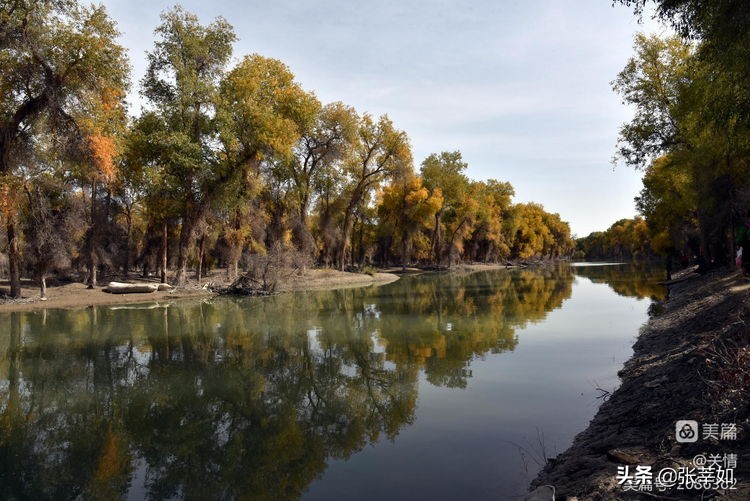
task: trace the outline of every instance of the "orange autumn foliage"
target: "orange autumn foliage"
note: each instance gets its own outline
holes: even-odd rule
[[[10,176],[0,176],[0,218],[4,221],[9,221],[14,220],[18,213],[20,203],[20,199],[22,191],[19,181]]]
[[[97,131],[88,136],[88,144],[91,154],[92,159],[97,169],[99,175],[108,183],[114,179],[116,173],[115,158],[117,155],[117,148],[113,137],[104,135]]]
[[[114,499],[119,497],[119,489],[120,485],[127,476],[130,460],[127,453],[127,445],[121,437],[111,429],[107,431],[98,464],[91,478],[88,488],[88,494],[95,498],[102,499]]]
[[[100,91],[100,99],[102,108],[106,112],[112,112],[116,110],[119,105],[121,105],[124,94],[122,88],[106,87]]]

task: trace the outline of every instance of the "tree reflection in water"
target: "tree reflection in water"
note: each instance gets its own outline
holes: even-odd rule
[[[211,300],[140,309],[89,308],[83,310],[4,314],[0,320],[0,423],[0,492],[3,498],[60,499],[76,498],[121,499],[141,481],[149,498],[213,498],[296,499],[325,469],[328,458],[345,458],[382,438],[394,440],[401,428],[414,422],[420,372],[432,385],[465,388],[475,358],[516,348],[516,330],[529,322],[539,322],[571,296],[574,274],[568,266],[557,269],[410,277],[384,287],[281,295],[268,298]]]
[[[665,279],[665,273],[663,267],[655,266],[647,262],[636,262],[618,265],[575,266],[576,275],[586,277],[594,283],[605,283],[611,287],[613,291],[622,296],[642,298],[651,298],[657,300],[663,300],[666,296],[666,288],[658,283]]]

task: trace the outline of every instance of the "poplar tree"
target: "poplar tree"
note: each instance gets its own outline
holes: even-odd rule
[[[370,115],[365,113],[358,120],[357,136],[349,157],[344,166],[349,182],[346,193],[347,204],[343,215],[342,236],[339,244],[337,260],[339,268],[343,270],[346,264],[352,235],[356,209],[363,204],[376,188],[385,180],[401,176],[412,169],[412,161],[410,145],[406,133],[395,128],[391,120],[383,114],[377,121]]]
[[[116,41],[118,31],[102,6],[82,6],[74,0],[34,0],[24,1],[0,0],[0,73],[2,77],[0,88],[0,206],[7,236],[10,274],[10,296],[20,297],[20,233],[18,225],[23,163],[34,156],[26,154],[34,148],[37,136],[51,134],[57,137],[59,154],[80,153],[81,148],[92,153],[96,148],[86,140],[93,137],[82,123],[78,110],[92,109],[121,98],[127,85],[129,70],[124,50]]]
[[[219,84],[232,54],[232,45],[236,38],[232,26],[220,17],[207,26],[201,25],[197,17],[178,6],[161,14],[162,23],[154,31],[159,38],[155,43],[154,50],[149,53],[147,73],[142,82],[142,93],[154,110],[152,132],[147,139],[153,143],[154,161],[161,169],[160,177],[174,183],[170,191],[176,196],[170,202],[177,205],[181,224],[178,247],[176,283],[184,286],[189,253],[195,241],[195,228],[208,211],[216,177],[220,174],[220,163],[215,146],[219,131],[215,117],[219,95]]]

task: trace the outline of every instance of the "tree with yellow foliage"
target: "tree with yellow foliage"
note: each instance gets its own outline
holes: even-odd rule
[[[401,264],[404,269],[416,251],[417,258],[429,255],[429,250],[426,246],[426,241],[415,242],[422,231],[427,229],[435,214],[442,205],[443,201],[442,195],[439,190],[430,191],[422,185],[422,178],[410,176],[406,178],[397,180],[384,188],[380,194],[378,206],[378,229],[380,236],[386,240],[385,252],[393,252],[400,257]]]
[[[412,169],[412,159],[409,141],[406,133],[395,128],[391,120],[385,115],[376,120],[366,113],[359,117],[356,139],[344,164],[345,172],[348,178],[346,193],[347,204],[344,213],[341,240],[339,244],[337,259],[339,268],[343,270],[349,257],[350,241],[352,236],[356,210],[383,181],[405,175]]]
[[[467,245],[470,249],[470,255],[473,260],[488,262],[510,257],[512,242],[503,230],[507,219],[510,218],[511,200],[514,194],[514,189],[510,183],[490,179],[485,182],[481,181],[476,183],[477,198],[478,200],[477,219],[474,230]]]
[[[465,174],[468,164],[463,161],[460,151],[453,151],[430,155],[421,163],[421,173],[425,186],[432,191],[439,189],[443,198],[443,203],[434,216],[434,225],[431,235],[431,247],[433,255],[433,262],[440,267],[444,251],[443,235],[445,230],[443,219],[446,214],[456,210],[465,197],[469,187],[469,181]]]

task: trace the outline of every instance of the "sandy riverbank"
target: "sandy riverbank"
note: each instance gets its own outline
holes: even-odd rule
[[[47,301],[41,301],[37,284],[30,281],[23,281],[22,300],[0,300],[0,313],[14,311],[27,311],[54,308],[72,309],[98,305],[114,305],[165,301],[189,298],[197,298],[215,296],[213,292],[201,286],[208,283],[221,284],[225,282],[225,273],[217,271],[202,281],[201,285],[194,281],[188,283],[186,287],[172,291],[162,291],[150,293],[122,294],[110,294],[102,291],[102,285],[93,289],[87,289],[86,285],[81,283],[70,283],[47,287]],[[280,292],[287,292],[309,290],[322,290],[385,284],[399,279],[398,274],[378,272],[371,274],[343,272],[330,269],[309,269],[302,273],[296,273],[281,281],[276,288]],[[0,289],[9,287],[7,282],[0,282]],[[132,282],[142,282],[135,277]]]
[[[22,280],[22,300],[0,299],[0,312],[40,310],[50,308],[78,308],[96,305],[107,305],[128,304],[214,296],[216,293],[203,286],[210,284],[218,287],[227,286],[226,271],[216,269],[198,284],[195,280],[189,280],[187,286],[177,290],[138,294],[106,294],[101,290],[107,283],[103,281],[94,289],[89,289],[82,283],[69,283],[49,286],[47,290],[47,300],[41,301],[38,283],[30,280]],[[397,266],[380,270],[372,274],[344,272],[328,268],[322,269],[309,269],[302,273],[289,274],[277,284],[277,292],[325,290],[386,284],[398,280],[402,274],[416,274],[435,270],[428,270],[412,267],[402,268]],[[506,263],[460,263],[442,271],[454,273],[471,273],[480,271],[501,270],[549,264],[544,262],[520,263],[508,262]],[[127,280],[117,277],[117,281],[158,283],[154,280],[143,280],[135,276]],[[7,281],[0,281],[0,292],[9,290],[9,285]]]
[[[516,269],[524,266],[514,263],[461,263],[451,268],[452,271],[461,272],[489,271],[493,270]]]
[[[670,286],[670,297],[643,328],[634,346],[634,354],[619,373],[622,383],[604,402],[586,430],[577,435],[572,446],[556,458],[550,460],[531,486],[540,496],[532,499],[551,499],[548,486],[555,486],[555,499],[601,500],[630,499],[707,499],[748,500],[750,495],[750,330],[746,323],[750,315],[750,282],[735,269],[713,271],[703,276],[695,274]],[[693,467],[693,458],[699,454],[737,454],[736,490],[706,489],[681,490],[676,488],[639,493],[625,490],[616,480],[618,468],[628,466],[632,474],[638,466],[651,466],[654,474],[666,468]],[[699,428],[700,437],[696,443],[677,443],[675,429],[677,420],[694,420],[702,424],[737,424],[737,440],[704,438],[705,428]]]

